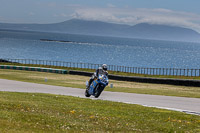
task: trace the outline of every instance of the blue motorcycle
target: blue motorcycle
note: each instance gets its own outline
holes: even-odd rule
[[[107,76],[106,75],[102,75],[98,74],[100,75],[93,81],[89,87],[89,89],[86,89],[85,94],[86,97],[90,97],[92,95],[96,98],[98,98],[106,86],[108,85],[109,81]],[[85,85],[88,86],[88,83]]]

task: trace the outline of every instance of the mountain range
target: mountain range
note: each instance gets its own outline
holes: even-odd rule
[[[0,29],[16,30],[29,31],[53,32],[65,33],[76,34],[90,35],[119,37],[136,38],[145,39],[162,40],[178,41],[195,42],[200,42],[200,33],[188,28],[179,27],[175,26],[163,25],[153,24],[143,23],[137,24],[133,26],[123,24],[119,24],[109,23],[98,21],[93,21],[76,19],[73,19],[59,23],[47,24],[16,24],[4,23],[0,23]]]

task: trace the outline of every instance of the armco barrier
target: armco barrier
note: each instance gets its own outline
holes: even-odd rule
[[[76,75],[90,76],[92,76],[92,74],[94,73],[90,72],[76,71],[71,70],[70,69],[69,74]]]
[[[200,80],[194,80],[184,79],[186,80],[182,79],[177,79],[161,78],[153,78],[141,77],[125,76],[113,75],[109,75],[109,79],[124,81],[131,81],[135,82],[148,83],[163,84],[176,85],[183,86],[187,86],[200,87]],[[92,76],[93,73],[89,72],[73,71],[69,71],[69,74],[78,75],[88,76]]]
[[[177,79],[161,78],[151,78],[141,77],[121,76],[113,75],[109,75],[110,80],[111,79],[125,81],[131,81],[135,82],[148,83],[163,84],[176,85],[183,86],[187,86],[200,87],[200,80],[195,80],[181,79]]]
[[[59,69],[47,68],[33,67],[20,66],[16,66],[4,65],[0,65],[0,69],[9,69],[20,70],[33,71],[44,72],[57,73],[62,74],[66,74],[69,72],[67,70]]]

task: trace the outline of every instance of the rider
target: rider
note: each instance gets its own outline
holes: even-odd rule
[[[96,78],[100,75],[98,74],[106,74],[104,75],[108,76],[107,67],[106,63],[105,65],[104,63],[101,68],[100,66],[92,76],[89,81],[87,88],[89,88],[89,87],[94,80]]]

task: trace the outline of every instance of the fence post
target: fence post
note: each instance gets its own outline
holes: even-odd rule
[[[196,68],[195,70],[195,78],[196,76]]]
[[[156,70],[156,75],[158,75],[158,71],[157,73],[158,69],[157,67]]]
[[[149,74],[148,70],[149,70],[147,66],[146,71],[147,76]]]
[[[182,76],[182,70],[184,69],[180,69],[180,76]]]
[[[193,69],[191,69],[191,76],[193,76]]]
[[[148,74],[152,75],[151,71],[153,70],[150,68],[149,69],[150,73]]]
[[[152,68],[153,70],[153,76],[154,74],[154,68]]]
[[[184,71],[184,76],[186,76],[185,72],[185,68]]]
[[[200,69],[198,69],[199,73],[199,77],[200,75]]]
[[[169,70],[170,69],[166,68],[166,77],[168,74]]]
[[[200,69],[198,69],[199,71],[199,77],[200,75]]]

